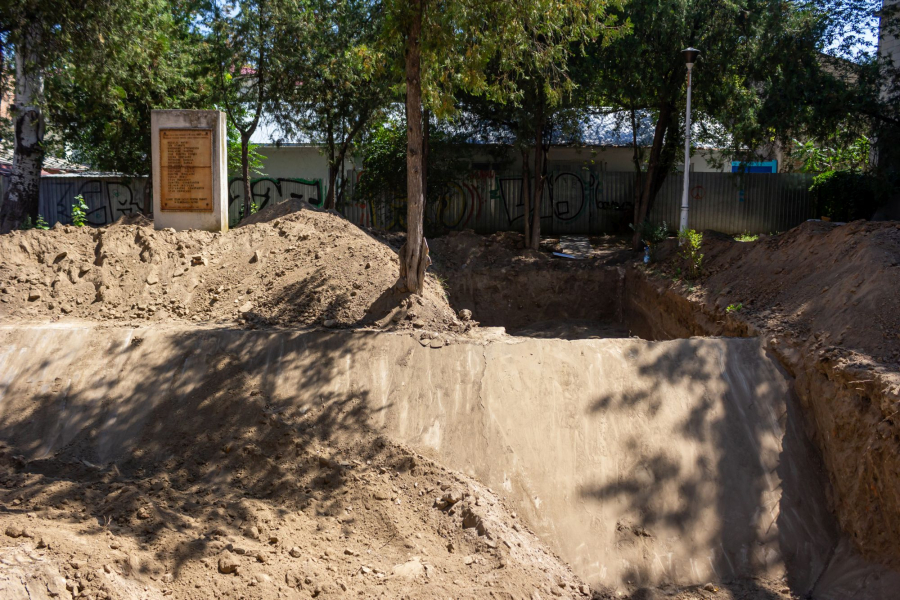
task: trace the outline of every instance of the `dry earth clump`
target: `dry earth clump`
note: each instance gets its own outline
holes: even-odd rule
[[[332,212],[304,209],[265,221],[266,211],[254,215],[259,222],[225,232],[154,230],[147,219],[126,220],[98,229],[58,225],[49,231],[32,230],[0,236],[0,319],[26,321],[72,318],[130,324],[150,321],[241,322],[251,326],[281,326],[372,327],[389,330],[423,328],[433,331],[464,331],[468,326],[457,319],[440,284],[429,275],[423,295],[401,294],[394,290],[398,272],[397,252]]]

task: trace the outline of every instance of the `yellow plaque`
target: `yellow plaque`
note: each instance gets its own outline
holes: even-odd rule
[[[159,133],[160,169],[161,180],[160,205],[162,211],[189,212],[213,212],[212,161],[212,131],[208,129],[161,129]]]

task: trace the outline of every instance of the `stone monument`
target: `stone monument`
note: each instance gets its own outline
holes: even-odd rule
[[[213,231],[224,231],[228,229],[226,119],[224,112],[213,110],[154,110],[151,114],[151,128],[153,204],[154,224],[156,229],[173,228],[177,230],[198,229]]]

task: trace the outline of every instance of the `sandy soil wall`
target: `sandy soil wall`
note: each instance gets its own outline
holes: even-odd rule
[[[895,375],[857,355],[828,346],[816,336],[795,340],[757,330],[736,315],[727,314],[709,305],[692,302],[660,281],[651,280],[636,269],[630,269],[626,278],[625,314],[632,329],[647,339],[665,340],[696,335],[760,336],[766,348],[792,377],[791,386],[802,404],[806,430],[820,451],[830,480],[829,505],[857,550],[870,559],[896,569],[900,568],[900,497],[900,436],[895,420],[900,402],[900,382]]]
[[[822,598],[880,598],[900,585],[900,580],[853,556],[826,508],[824,476],[788,391],[789,381],[753,339],[684,339],[658,343],[632,339],[586,340],[509,340],[426,348],[409,336],[388,334],[73,327],[60,325],[0,329],[0,437],[30,457],[70,455],[97,464],[163,451],[154,445],[170,428],[153,416],[160,405],[230,386],[218,368],[224,359],[259,388],[272,412],[328,405],[333,421],[318,424],[352,436],[360,425],[380,430],[486,483],[515,503],[521,517],[589,582],[617,587],[666,582],[701,582],[747,575],[778,577],[786,572],[792,588]],[[211,422],[208,427],[228,441],[228,431]]]

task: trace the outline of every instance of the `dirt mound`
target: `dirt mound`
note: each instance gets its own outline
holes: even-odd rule
[[[326,211],[302,210],[279,217],[274,208],[254,215],[259,221],[222,234],[198,231],[153,230],[148,221],[132,224],[124,220],[100,229],[58,226],[49,231],[30,230],[0,237],[0,320],[45,320],[65,317],[126,323],[179,320],[224,322],[238,319],[250,325],[281,325],[370,326],[388,329],[422,328],[435,331],[465,330],[446,301],[445,292],[435,278],[429,275],[423,296],[411,296],[393,291],[399,269],[396,252],[339,216]]]
[[[761,238],[753,242],[737,242],[728,237],[706,235],[703,244],[705,275],[697,292],[701,300],[723,310],[731,306],[731,312],[761,329],[802,339],[812,336],[824,344],[847,349],[897,369],[900,361],[900,224],[893,222],[859,222],[839,226],[822,222],[808,222],[781,235]]]
[[[95,465],[84,441],[100,432],[85,432],[50,459],[27,461],[0,444],[0,501],[12,510],[0,515],[0,556],[8,566],[0,567],[2,597],[45,597],[47,589],[59,598],[215,598],[488,597],[503,589],[504,597],[529,598],[536,589],[545,597],[581,598],[590,590],[523,525],[498,496],[471,479],[445,469],[410,450],[365,431],[357,421],[361,410],[351,402],[309,409],[277,410],[228,357],[220,357],[212,367],[222,375],[180,401],[163,403],[134,451],[114,463]]]
[[[321,209],[315,207],[306,201],[301,199],[293,198],[282,202],[270,204],[263,209],[243,220],[237,225],[240,227],[260,223],[269,222],[281,217],[303,210],[326,212]]]

